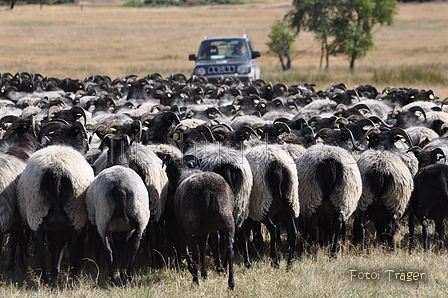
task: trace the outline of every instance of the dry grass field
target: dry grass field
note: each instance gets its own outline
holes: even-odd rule
[[[188,60],[188,54],[196,52],[203,36],[235,35],[248,34],[257,50],[261,51],[262,57],[258,59],[263,78],[274,83],[314,83],[322,90],[330,83],[346,82],[351,88],[360,83],[369,83],[380,89],[386,86],[411,87],[434,90],[437,96],[444,98],[448,96],[448,2],[424,4],[400,4],[394,27],[379,27],[374,30],[375,50],[356,62],[354,74],[348,71],[348,60],[344,57],[331,57],[329,71],[319,70],[320,47],[311,33],[300,33],[295,44],[295,51],[291,71],[283,72],[276,57],[268,56],[266,43],[273,20],[282,18],[291,7],[291,1],[260,0],[232,6],[215,6],[143,8],[120,7],[119,3],[97,4],[85,1],[80,4],[56,6],[18,5],[11,11],[5,5],[0,11],[0,35],[2,39],[0,62],[0,72],[14,72],[22,71],[37,72],[47,76],[82,78],[96,74],[108,75],[113,78],[129,74],[146,75],[157,71],[164,76],[178,72],[189,74],[194,62]]]
[[[376,50],[356,62],[355,71],[350,74],[347,59],[343,57],[331,58],[329,71],[319,70],[319,46],[310,33],[301,33],[297,38],[292,70],[282,72],[278,59],[267,55],[267,36],[274,20],[283,17],[291,7],[288,1],[260,0],[234,6],[224,6],[141,8],[122,7],[119,3],[80,2],[82,4],[53,6],[17,5],[11,11],[5,6],[0,7],[0,35],[3,41],[0,47],[0,73],[26,71],[64,78],[83,78],[96,74],[108,75],[113,78],[129,74],[145,75],[158,72],[165,76],[179,72],[188,74],[193,65],[187,54],[196,52],[203,36],[249,34],[254,45],[263,55],[258,59],[263,78],[274,83],[314,83],[323,90],[331,83],[346,82],[349,87],[362,83],[372,84],[380,89],[386,86],[411,87],[434,90],[435,94],[442,99],[448,96],[448,2],[424,4],[400,4],[400,13],[396,17],[394,26],[375,29]],[[447,251],[423,253],[420,247],[410,254],[406,247],[406,228],[402,226],[397,239],[402,242],[396,251],[388,253],[374,247],[363,253],[346,244],[336,259],[330,259],[326,249],[319,250],[316,255],[308,255],[294,261],[293,269],[287,273],[285,261],[281,260],[280,269],[272,268],[266,256],[255,260],[252,268],[246,270],[239,254],[235,270],[235,291],[227,290],[227,278],[209,271],[209,278],[198,286],[192,285],[190,273],[184,268],[151,270],[139,264],[137,274],[129,286],[108,287],[104,267],[99,273],[93,261],[85,260],[86,269],[76,283],[63,273],[56,287],[41,286],[31,269],[24,274],[17,271],[5,271],[6,253],[2,254],[0,260],[0,297],[83,297],[87,298],[108,297],[314,297],[448,297]]]

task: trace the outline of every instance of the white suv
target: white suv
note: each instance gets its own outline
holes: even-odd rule
[[[253,80],[259,79],[261,72],[256,63],[256,58],[261,56],[259,51],[254,51],[251,43],[247,35],[242,36],[226,37],[204,37],[200,46],[197,57],[194,53],[189,55],[189,60],[197,61],[190,75],[197,75],[206,77],[211,83],[222,77],[228,76],[237,78],[245,84]]]

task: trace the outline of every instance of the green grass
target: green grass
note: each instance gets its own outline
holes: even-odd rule
[[[97,271],[93,270],[89,273],[84,272],[76,283],[63,272],[56,286],[50,287],[39,284],[37,277],[29,278],[26,283],[10,282],[2,276],[3,283],[0,288],[0,297],[147,297],[344,297],[445,297],[448,293],[448,283],[445,254],[416,252],[409,254],[405,248],[392,252],[386,252],[381,249],[373,249],[366,253],[356,250],[349,246],[345,246],[351,251],[342,251],[336,259],[330,258],[324,249],[319,249],[316,254],[309,254],[295,261],[292,271],[286,272],[284,260],[280,264],[280,269],[273,269],[266,257],[255,261],[252,268],[246,270],[239,261],[235,269],[236,290],[230,291],[227,287],[227,277],[210,271],[208,280],[200,280],[199,285],[192,284],[190,273],[185,269],[170,269],[152,270],[140,267],[138,273],[129,285],[116,287],[108,286],[106,275],[99,273],[99,286],[97,282]],[[366,272],[377,279],[367,280]],[[408,272],[419,273],[408,277]]]

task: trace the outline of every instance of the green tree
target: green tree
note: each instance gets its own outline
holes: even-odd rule
[[[290,28],[286,22],[280,20],[276,20],[272,25],[270,34],[268,36],[270,40],[266,44],[269,48],[268,52],[274,55],[278,55],[283,70],[288,70],[291,66],[291,60],[290,56],[292,51],[292,46],[295,40],[295,34]]]
[[[316,37],[321,43],[322,54],[321,57],[321,67],[322,65],[322,57],[326,57],[326,68],[328,68],[328,56],[342,54],[348,57],[350,64],[350,69],[353,70],[356,59],[363,57],[374,48],[372,31],[375,25],[392,25],[394,17],[398,12],[398,4],[396,0],[293,0],[295,8],[286,15],[289,21],[291,27],[296,29],[298,34],[301,29],[316,33]]]
[[[294,0],[293,3],[296,9],[291,10],[285,17],[288,21],[291,28],[296,30],[297,35],[301,31],[309,31],[315,33],[316,39],[320,42],[321,50],[320,68],[322,68],[324,57],[326,62],[326,68],[329,68],[329,55],[333,52],[332,48],[333,25],[335,13],[333,10],[336,5],[337,0]]]

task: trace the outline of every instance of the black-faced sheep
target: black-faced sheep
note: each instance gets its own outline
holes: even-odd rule
[[[149,221],[150,215],[148,193],[146,187],[141,178],[134,170],[119,165],[115,165],[100,172],[91,183],[86,193],[86,204],[90,222],[97,227],[97,230],[103,243],[106,259],[109,269],[109,276],[113,284],[115,284],[113,265],[113,258],[114,252],[121,257],[121,267],[127,266],[127,275],[132,276],[134,260],[138,250],[143,233]],[[125,236],[121,239],[115,238],[116,240],[112,245],[111,233]]]
[[[339,237],[343,229],[345,221],[351,216],[356,209],[362,190],[362,185],[361,176],[354,156],[347,150],[341,147],[334,145],[316,144],[308,148],[296,161],[298,177],[298,188],[300,196],[300,200],[301,216],[304,218],[306,233],[310,235],[313,242],[323,244],[332,240],[331,253],[336,255]]]
[[[381,242],[386,242],[390,248],[394,248],[393,237],[398,226],[398,222],[404,214],[407,206],[414,186],[413,179],[413,175],[417,172],[418,166],[418,161],[415,157],[401,151],[393,146],[394,143],[404,137],[409,145],[411,142],[408,135],[401,129],[395,128],[388,131],[380,132],[377,128],[367,133],[367,137],[369,141],[369,149],[361,153],[359,157],[358,164],[362,179],[363,185],[362,195],[359,201],[358,208],[354,225],[354,243],[361,242],[364,248],[365,220],[370,218],[374,223]]]
[[[80,152],[68,146],[54,145],[39,150],[31,156],[25,168],[18,181],[17,190],[18,207],[23,223],[36,233],[37,241],[36,246],[42,271],[42,279],[48,282],[45,260],[45,234],[47,234],[49,246],[51,253],[51,263],[53,276],[58,274],[60,267],[61,256],[64,247],[73,232],[71,252],[73,271],[76,275],[79,265],[79,258],[76,240],[87,221],[87,211],[85,203],[85,192],[94,178],[93,170]]]
[[[202,277],[207,278],[206,259],[205,260],[207,239],[209,234],[221,231],[224,236],[227,249],[227,254],[226,258],[229,266],[228,273],[228,285],[232,290],[235,284],[233,270],[233,240],[235,231],[234,206],[234,195],[231,189],[222,176],[213,172],[203,172],[199,170],[195,170],[196,164],[186,157],[180,162],[174,162],[169,155],[166,159],[167,168],[166,169],[171,183],[175,185],[176,191],[174,197],[174,209],[177,223],[186,242],[185,251],[188,264],[188,268],[193,277],[193,282],[198,283],[198,265],[200,268]],[[193,260],[190,259],[189,250],[192,250]]]

